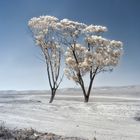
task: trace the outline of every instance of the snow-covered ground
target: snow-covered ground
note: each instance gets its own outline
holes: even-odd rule
[[[74,136],[92,139],[95,137],[99,140],[140,140],[140,119],[140,101],[140,86],[130,86],[128,87],[109,87],[97,88],[93,89],[93,92],[89,103],[84,103],[81,91],[78,89],[63,89],[59,90],[53,103],[51,104],[48,103],[49,97],[49,91],[0,91],[0,121],[6,123],[6,126],[14,128],[33,128],[39,130],[37,131],[51,132],[62,135],[69,136]]]

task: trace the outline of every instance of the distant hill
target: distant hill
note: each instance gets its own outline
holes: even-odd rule
[[[132,86],[128,86],[112,87],[96,87],[92,89],[91,95],[95,95],[98,96],[102,95],[107,96],[107,95],[112,96],[135,96],[140,97],[140,85],[130,85]],[[34,94],[45,95],[49,95],[50,93],[50,91],[48,90],[27,90],[23,91],[9,90],[2,90],[1,89],[0,94],[18,94],[20,95],[25,94],[23,95],[30,94]],[[82,90],[79,88],[65,88],[61,89],[58,89],[57,94],[60,95],[72,95],[74,96],[79,95],[77,96],[81,95],[82,95]]]

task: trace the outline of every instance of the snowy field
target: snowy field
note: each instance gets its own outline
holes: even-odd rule
[[[127,87],[109,88],[111,87],[97,88],[93,89],[92,96],[89,103],[83,103],[83,99],[81,91],[78,89],[63,89],[59,90],[53,103],[51,104],[48,103],[49,99],[49,91],[0,91],[0,122],[5,122],[6,126],[13,128],[33,128],[39,131],[56,133],[56,134],[68,136],[75,136],[84,138],[88,138],[92,140],[95,136],[99,140],[140,140],[140,86],[131,86]]]

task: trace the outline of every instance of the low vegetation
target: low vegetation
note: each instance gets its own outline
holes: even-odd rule
[[[133,118],[137,121],[140,121],[140,113],[137,113],[135,117]]]
[[[31,128],[32,129],[16,129],[10,130],[12,129],[7,128],[3,125],[1,125],[0,128],[0,140],[86,140],[86,139],[74,137],[65,137],[58,135],[56,135],[52,133],[42,133],[35,130]]]

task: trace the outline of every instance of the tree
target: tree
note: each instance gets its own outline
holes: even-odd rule
[[[103,26],[91,25],[88,26],[84,24],[71,21],[67,20],[63,20],[62,22],[63,28],[63,32],[67,39],[67,43],[68,47],[65,55],[65,62],[66,66],[65,71],[66,76],[71,80],[75,81],[78,85],[79,84],[83,92],[85,102],[88,102],[92,87],[95,76],[99,73],[108,71],[112,71],[113,69],[118,63],[122,53],[122,46],[123,46],[122,42],[113,40],[110,40],[102,37],[100,34],[107,31],[107,28]],[[89,83],[87,84],[88,86],[86,91],[86,88],[84,78],[85,75],[88,75]],[[67,29],[66,31],[64,30]]]
[[[47,71],[48,79],[51,91],[51,97],[49,102],[52,103],[55,96],[57,90],[63,78],[63,74],[61,75],[60,76],[61,62],[62,54],[62,50],[60,46],[60,42],[57,30],[56,29],[58,20],[56,17],[48,16],[41,16],[37,18],[35,17],[29,20],[28,24],[33,34],[36,44],[37,45],[40,47],[44,56],[47,68]]]
[[[38,18],[32,18],[29,22],[29,26],[33,32],[37,45],[39,45],[45,57],[46,62],[47,66],[47,70],[50,87],[51,87],[52,95],[50,102],[52,102],[53,98],[58,87],[62,80],[63,75],[59,80],[58,84],[58,79],[60,71],[60,66],[62,55],[62,51],[65,47],[66,51],[65,58],[65,62],[66,66],[64,70],[65,75],[70,79],[76,82],[81,88],[83,92],[85,102],[88,102],[92,87],[95,76],[99,73],[108,71],[112,71],[115,66],[117,66],[123,50],[122,48],[123,46],[122,42],[108,39],[102,37],[101,34],[107,31],[107,29],[105,26],[89,25],[73,21],[67,19],[59,20],[55,17],[47,16],[42,16]],[[88,76],[89,81],[87,85],[87,90],[86,85],[84,79],[85,76]]]

